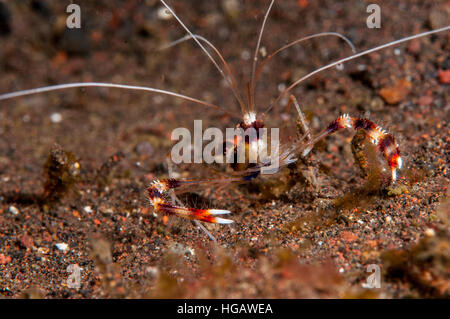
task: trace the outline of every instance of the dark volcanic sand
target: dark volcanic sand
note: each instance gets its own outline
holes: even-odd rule
[[[370,111],[370,117],[397,137],[406,163],[395,189],[367,192],[368,185],[354,163],[349,142],[353,132],[338,133],[316,148],[299,170],[308,165],[317,172],[318,185],[316,189],[301,179],[299,171],[290,177],[287,170],[271,177],[271,185],[260,179],[251,184],[218,189],[208,186],[179,197],[189,206],[231,209],[234,225],[205,225],[217,237],[217,246],[190,221],[155,216],[145,197],[145,188],[153,178],[168,178],[166,156],[171,149],[170,132],[177,127],[193,128],[193,119],[203,119],[203,127],[233,127],[237,121],[221,113],[179,99],[141,92],[94,88],[66,90],[0,102],[0,297],[90,298],[103,297],[376,297],[449,297],[450,270],[448,176],[450,32],[413,41],[346,63],[344,71],[332,70],[321,73],[292,91],[305,109],[315,134],[343,112],[358,116]],[[57,1],[4,2],[0,9],[4,22],[0,27],[0,93],[46,85],[82,81],[97,81],[144,85],[171,90],[219,104],[239,115],[239,110],[229,89],[202,52],[191,41],[162,52],[156,49],[185,34],[175,21],[157,18],[158,1],[81,1],[83,29],[70,31],[65,28],[65,6]],[[359,51],[400,38],[448,24],[450,7],[445,1],[382,1],[382,29],[367,29],[365,22],[367,1],[299,1],[277,1],[271,13],[262,44],[268,53],[299,37],[325,31],[341,32],[351,39]],[[251,68],[250,58],[268,1],[239,1],[239,9],[228,8],[235,1],[177,1],[170,1],[182,20],[194,31],[213,41],[232,67],[243,93]],[[341,40],[323,38],[291,48],[266,65],[257,88],[257,103],[261,112],[276,97],[280,86],[291,84],[294,80],[329,61],[352,54]],[[43,201],[44,165],[55,142],[74,154],[81,166],[79,177],[61,201],[50,204]],[[285,136],[295,138],[295,110],[282,108],[266,117],[266,127],[280,127]],[[183,178],[210,177],[213,170],[203,165],[181,165],[174,170]],[[381,289],[361,288],[369,274],[365,268],[372,263],[381,266]],[[81,289],[67,287],[67,267],[73,263],[81,267]],[[67,251],[58,250],[57,243],[67,243]]]

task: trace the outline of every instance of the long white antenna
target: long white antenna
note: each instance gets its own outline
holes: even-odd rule
[[[221,61],[227,72],[231,81],[232,89],[237,91],[236,81],[235,80],[233,76],[230,68],[228,64],[223,57],[219,50],[208,40],[202,36],[196,34],[192,35],[199,40],[203,41],[204,42],[209,46],[212,48],[212,49],[217,55]],[[181,38],[171,42],[168,44],[163,46],[158,50],[164,50],[172,47],[183,42],[194,38],[189,34]],[[243,109],[241,104],[241,110],[244,114],[245,110],[246,109]]]
[[[445,27],[421,33],[390,42],[361,52],[339,60],[319,68],[304,76],[296,81],[283,91],[277,98],[268,108],[265,113],[269,112],[279,101],[282,97],[286,95],[290,90],[307,79],[318,73],[343,63],[354,59],[383,49],[389,47],[405,42],[422,37],[441,32],[446,31],[450,29],[450,25]]]
[[[252,71],[250,87],[250,96],[251,100],[249,104],[249,106],[254,112],[254,103],[253,99],[254,97],[252,92],[254,92],[255,73],[257,60],[258,60],[258,53],[260,46],[261,41],[267,19],[271,9],[275,1],[276,0],[272,0],[266,12],[259,34],[257,43],[254,54],[252,67]]]
[[[244,103],[243,103],[241,98],[234,88],[230,80],[219,66],[215,60],[211,55],[208,50],[204,47],[194,34],[192,33],[175,13],[172,9],[164,0],[160,0],[161,2],[169,11],[179,23],[194,40],[208,57],[220,73],[230,86],[232,89],[234,95],[238,102],[241,106],[242,110],[244,107]]]
[[[18,91],[4,94],[0,94],[0,100],[4,100],[18,97],[41,93],[58,90],[71,88],[84,87],[99,87],[114,88],[146,91],[150,92],[163,94],[183,99],[210,107],[218,109],[236,118],[236,115],[217,105],[194,98],[184,95],[165,90],[141,86],[128,85],[108,83],[94,82],[77,82],[75,83],[71,83],[48,86],[26,90]]]
[[[342,34],[335,32],[323,32],[304,37],[293,41],[285,45],[272,53],[264,59],[258,67],[255,74],[255,86],[260,74],[263,68],[271,59],[284,50],[285,50],[296,44],[312,39],[320,37],[329,36],[335,36],[345,41],[349,46],[354,54],[356,53],[356,49],[353,43],[346,37]],[[255,87],[253,89],[253,94],[255,94]]]

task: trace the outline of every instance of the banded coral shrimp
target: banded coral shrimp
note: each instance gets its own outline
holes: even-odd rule
[[[306,127],[304,136],[297,142],[287,147],[285,155],[280,164],[285,165],[296,159],[294,155],[301,153],[306,156],[315,142],[343,128],[350,127],[356,129],[365,129],[374,143],[378,145],[386,160],[392,172],[392,179],[395,180],[397,170],[401,165],[399,150],[392,135],[386,133],[371,121],[363,118],[355,118],[344,115],[339,117],[329,125],[323,133],[312,136],[310,141],[305,141],[311,133]],[[230,220],[222,219],[217,219],[214,215],[230,214],[229,210],[199,210],[175,206],[167,201],[162,194],[169,190],[189,187],[194,183],[211,183],[216,182],[211,180],[197,181],[169,180],[155,180],[149,190],[149,197],[156,210],[165,213],[169,213],[208,222],[230,223]],[[266,13],[256,48],[252,66],[252,79],[249,86],[248,102],[244,102],[237,92],[237,85],[233,83],[232,76],[225,75],[225,79],[233,90],[237,100],[243,111],[243,120],[240,127],[255,127],[263,125],[255,109],[255,81],[261,71],[255,67],[265,24],[274,1],[272,1]],[[4,99],[66,88],[96,86],[137,90],[141,90],[170,95],[218,109],[230,113],[217,105],[172,92],[148,87],[103,83],[91,82],[87,83],[75,83],[52,86],[33,90],[16,92],[1,95],[0,99]],[[411,40],[447,30],[450,28],[446,27],[439,29],[422,33],[395,41],[361,52],[327,65],[312,72],[296,81],[290,86],[284,90],[268,109],[275,105],[293,88],[315,74],[367,54]],[[243,182],[259,174],[260,167],[245,168],[239,172],[240,176],[232,178],[231,182]],[[216,66],[221,71],[219,64],[225,60],[221,59],[218,63],[201,43],[203,39],[191,33],[190,37],[197,42],[208,57],[214,61]],[[224,183],[224,179],[217,182]],[[171,13],[176,17],[175,12]]]

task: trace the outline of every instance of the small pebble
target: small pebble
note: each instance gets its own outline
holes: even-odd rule
[[[63,251],[63,252],[67,250],[68,246],[66,243],[58,243],[54,245],[56,246],[56,248],[61,251]]]
[[[266,46],[265,48],[264,46],[260,48],[260,54],[264,59],[267,55],[267,51]]]
[[[434,229],[430,228],[427,228],[424,233],[426,233],[424,234],[428,237],[433,237],[435,236],[435,232]]]
[[[83,208],[86,213],[92,213],[93,210],[92,209],[90,206],[86,206]]]
[[[396,104],[401,102],[405,100],[413,88],[412,84],[407,78],[397,80],[393,85],[382,88],[379,92],[379,94],[387,104]]]
[[[105,207],[101,206],[103,207],[99,207],[99,210],[104,214],[113,214],[114,212],[115,211],[111,208],[109,207]]]
[[[230,19],[235,20],[239,17],[239,14],[241,10],[239,1],[235,0],[222,0],[222,6],[225,12]]]
[[[10,206],[8,210],[10,213],[17,216],[20,212],[19,209],[18,209],[14,206]]]
[[[56,112],[51,114],[50,119],[52,123],[60,123],[62,120],[62,115],[60,113]]]
[[[439,70],[438,72],[439,80],[441,83],[448,84],[450,83],[450,70]]]
[[[46,247],[39,247],[37,250],[38,254],[47,254],[49,251],[50,250]]]

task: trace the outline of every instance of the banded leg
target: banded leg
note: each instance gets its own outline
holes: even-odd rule
[[[200,221],[196,220],[194,220],[194,222],[214,243],[218,243],[215,237],[207,230],[205,226],[202,225]],[[170,192],[173,206],[177,204],[181,206],[179,207],[184,207],[183,203],[181,201],[176,195],[174,189],[171,189]],[[168,174],[170,179],[174,179],[175,178],[174,169],[172,161],[168,158],[166,160],[168,167]]]
[[[179,206],[169,203],[166,199],[170,190],[191,184],[195,184],[197,181],[181,181],[173,179],[169,179],[165,180],[154,180],[147,189],[148,197],[156,211],[189,219],[212,223],[229,224],[234,222],[232,220],[216,217],[218,215],[230,214],[231,212],[227,210],[211,209],[198,209]]]
[[[395,182],[397,178],[397,170],[402,168],[402,159],[400,155],[399,145],[397,143],[393,135],[390,134],[370,120],[366,118],[356,118],[352,117],[347,114],[344,114],[329,124],[325,130],[320,134],[312,139],[306,146],[303,152],[303,156],[307,155],[311,150],[316,142],[344,128],[352,128],[356,131],[363,130],[369,138],[372,144],[376,146],[378,151],[383,155],[391,171],[392,181]]]

